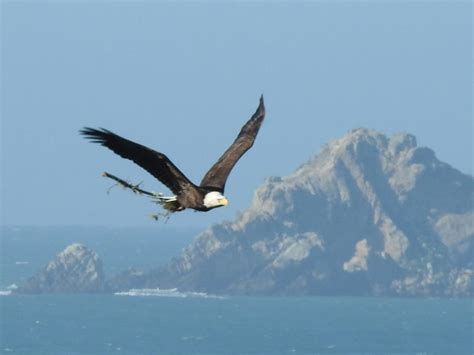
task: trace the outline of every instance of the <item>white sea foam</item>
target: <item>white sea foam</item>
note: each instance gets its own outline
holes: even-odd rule
[[[205,337],[201,336],[197,336],[191,335],[189,336],[182,336],[181,339],[183,341],[199,341],[204,340]]]
[[[206,298],[223,299],[226,297],[216,295],[212,295],[202,292],[180,291],[176,288],[170,289],[162,289],[156,288],[154,289],[131,289],[127,291],[117,292],[116,291],[115,295],[122,296],[138,296],[147,297],[151,296],[158,297],[164,297],[187,298]]]
[[[12,291],[16,290],[19,287],[15,284],[11,284],[5,289],[0,289],[0,296],[7,296],[12,294]]]

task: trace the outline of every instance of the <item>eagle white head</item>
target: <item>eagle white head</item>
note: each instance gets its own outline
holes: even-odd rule
[[[228,203],[228,201],[220,192],[216,191],[211,191],[205,195],[203,202],[204,206],[208,208],[213,208],[217,207],[226,206]]]

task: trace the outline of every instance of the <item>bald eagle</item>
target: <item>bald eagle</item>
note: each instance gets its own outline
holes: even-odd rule
[[[170,189],[175,195],[166,197],[160,194],[155,196],[163,207],[170,212],[175,212],[187,209],[193,209],[199,211],[208,211],[215,208],[227,205],[228,201],[224,195],[226,181],[233,167],[246,151],[252,147],[265,115],[263,96],[261,96],[257,110],[242,128],[236,139],[204,176],[199,186],[189,180],[166,155],[126,139],[104,128],[97,129],[86,127],[79,131],[85,138],[108,148],[123,158],[131,160],[151,174]]]

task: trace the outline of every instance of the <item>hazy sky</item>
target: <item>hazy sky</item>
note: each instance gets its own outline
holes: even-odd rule
[[[76,133],[84,126],[103,127],[167,154],[196,183],[233,140],[242,125],[254,111],[261,93],[265,95],[267,116],[256,143],[237,165],[228,180],[226,193],[231,205],[204,214],[187,211],[174,215],[168,223],[179,225],[205,225],[232,218],[250,204],[254,190],[269,176],[285,176],[320,150],[322,145],[356,127],[374,128],[388,134],[404,130],[417,136],[419,144],[432,147],[439,158],[466,173],[472,173],[472,2],[349,1],[345,2],[238,2],[204,1],[200,2],[102,1],[50,2],[2,1],[1,183],[2,225],[149,225],[153,223],[147,216],[158,209],[149,201],[117,188],[105,194],[112,182],[99,176],[104,170],[135,182],[143,181],[146,189],[168,193],[167,189],[139,167],[104,148],[87,142]]]

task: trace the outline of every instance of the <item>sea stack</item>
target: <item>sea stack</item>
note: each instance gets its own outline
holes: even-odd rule
[[[104,291],[106,287],[105,278],[101,259],[94,251],[81,244],[76,243],[68,246],[61,252],[41,271],[30,278],[15,291],[17,293],[31,293],[35,294],[42,293],[91,293]]]

